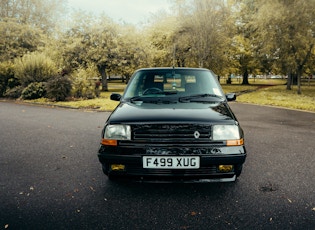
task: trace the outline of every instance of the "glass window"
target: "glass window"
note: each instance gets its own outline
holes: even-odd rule
[[[215,75],[211,72],[207,70],[203,69],[176,69],[169,68],[171,69],[143,69],[136,72],[131,79],[129,84],[125,91],[124,98],[128,98],[136,96],[152,95],[154,94],[157,96],[166,96],[161,92],[171,92],[173,95],[178,94],[182,95],[205,94],[215,94],[219,96],[223,96],[223,93],[221,87],[218,82]]]

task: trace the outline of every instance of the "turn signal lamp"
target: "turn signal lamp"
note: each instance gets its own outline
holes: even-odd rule
[[[226,145],[229,146],[239,146],[244,145],[244,139],[240,139],[238,140],[227,140]]]
[[[117,140],[107,139],[102,139],[102,142],[100,142],[104,145],[109,146],[117,146]]]

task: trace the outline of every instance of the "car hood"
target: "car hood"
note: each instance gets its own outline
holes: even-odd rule
[[[226,102],[213,103],[181,103],[167,104],[145,103],[141,103],[121,102],[113,112],[109,118],[107,122],[112,124],[125,123],[130,123],[128,124],[137,123],[195,123],[229,123],[234,124],[236,120],[235,116]]]

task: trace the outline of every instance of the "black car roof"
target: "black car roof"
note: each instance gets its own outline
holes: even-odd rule
[[[187,67],[150,67],[148,68],[142,68],[137,70],[137,71],[148,70],[173,70],[171,69],[180,70],[199,70],[210,71],[209,69],[203,68]]]

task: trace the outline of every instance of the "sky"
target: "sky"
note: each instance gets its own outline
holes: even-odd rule
[[[80,9],[85,11],[94,13],[97,15],[104,13],[116,22],[122,22],[130,23],[136,25],[146,22],[152,14],[156,13],[162,10],[169,11],[171,4],[169,0],[68,0],[68,7],[71,9]]]

